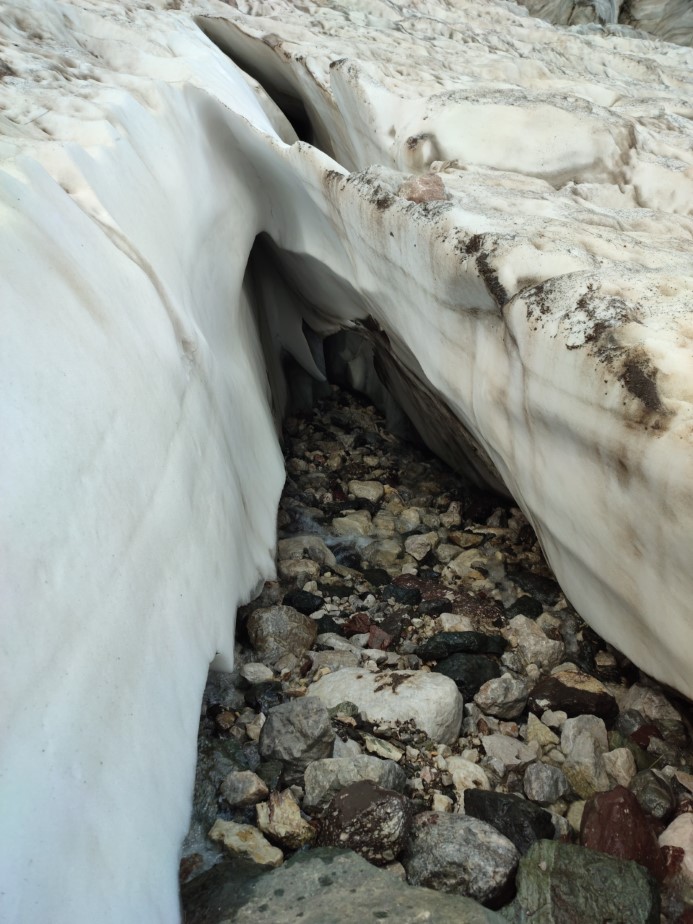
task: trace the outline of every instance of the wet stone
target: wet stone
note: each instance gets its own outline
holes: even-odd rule
[[[350,784],[338,792],[329,803],[321,820],[318,841],[319,846],[352,849],[370,862],[380,865],[392,862],[400,855],[406,843],[413,815],[411,803],[406,797],[396,791],[383,789],[371,781],[364,780]]]
[[[457,653],[502,655],[508,645],[503,637],[487,635],[481,632],[469,631],[467,632],[440,632],[428,639],[422,645],[418,646],[415,653],[424,661],[439,661]]]
[[[465,701],[473,698],[483,684],[492,679],[501,676],[502,671],[498,663],[487,656],[461,653],[456,653],[438,662],[433,670],[450,678],[455,682]]]
[[[560,587],[555,580],[524,569],[511,569],[508,576],[524,591],[546,606],[553,606],[558,602],[562,594]]]
[[[534,842],[543,838],[552,839],[555,833],[550,814],[545,810],[523,798],[513,794],[488,791],[481,789],[476,789],[465,792],[465,814],[487,822],[511,841],[520,852],[524,854]]]
[[[261,762],[256,768],[256,773],[263,781],[267,786],[269,790],[274,790],[278,789],[284,765],[281,761],[269,759]]]
[[[365,568],[362,573],[365,579],[372,585],[377,588],[384,586],[390,582],[390,574],[382,568]]]

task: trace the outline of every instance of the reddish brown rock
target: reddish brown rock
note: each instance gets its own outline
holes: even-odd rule
[[[382,788],[370,781],[359,781],[346,787],[336,794],[328,806],[321,821],[318,842],[319,846],[336,847],[353,850],[374,864],[381,865],[393,862],[405,847],[410,829],[413,815],[410,801],[400,793]]]
[[[561,671],[541,680],[531,691],[528,701],[528,707],[538,715],[548,709],[565,711],[570,718],[583,714],[594,715],[608,721],[618,716],[618,707],[615,699],[597,679],[580,671]]]
[[[608,792],[595,794],[586,803],[581,822],[580,843],[586,847],[625,860],[632,860],[647,868],[656,879],[662,882],[666,870],[665,863],[652,821],[644,812],[634,794],[621,785]]]
[[[349,637],[356,634],[368,633],[370,629],[371,625],[370,619],[367,613],[363,612],[357,612],[350,617],[342,626],[342,630],[345,636]]]
[[[656,725],[649,723],[641,726],[630,735],[630,739],[638,746],[645,750],[647,749],[652,738],[663,739],[663,735]]]
[[[374,624],[370,626],[369,633],[368,648],[378,650],[385,650],[389,648],[392,642],[392,637],[380,627]]]

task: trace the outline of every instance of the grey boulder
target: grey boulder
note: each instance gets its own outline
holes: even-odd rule
[[[222,863],[186,884],[182,891],[185,924],[324,924],[336,920],[343,924],[363,924],[367,922],[396,922],[400,924],[420,924],[424,921],[440,924],[503,924],[502,918],[473,901],[459,895],[448,895],[421,888],[410,887],[391,874],[375,867],[351,851],[328,849],[314,849],[297,854],[280,868],[268,873],[249,863]]]
[[[463,815],[429,812],[424,812],[415,818],[406,852],[402,859],[409,883],[467,896],[487,905],[499,906],[512,895],[512,883],[520,855],[513,843],[486,822]]]

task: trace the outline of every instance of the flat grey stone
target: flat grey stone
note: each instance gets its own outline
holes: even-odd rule
[[[322,848],[298,853],[279,869],[267,874],[251,864],[225,862],[187,883],[182,890],[185,924],[324,924],[337,920],[342,924],[472,924],[504,924],[500,916],[467,898],[409,886],[392,874],[377,868],[350,851]]]
[[[384,760],[375,756],[361,755],[353,757],[330,758],[315,761],[306,768],[304,779],[305,783],[304,808],[315,808],[325,806],[337,792],[349,784],[364,780],[369,780],[384,788],[401,792],[404,787],[406,776],[403,770],[393,760]]]

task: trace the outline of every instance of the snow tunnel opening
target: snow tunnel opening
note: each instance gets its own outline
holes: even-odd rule
[[[278,59],[279,45],[272,42],[272,36],[265,36],[258,49],[258,44],[250,41],[231,21],[202,16],[195,20],[198,27],[219,50],[244,72],[256,81],[289,122],[298,140],[308,143],[332,156],[329,143],[320,134],[315,118],[311,118],[299,89],[292,82],[290,73]]]
[[[264,355],[277,434],[288,414],[306,414],[335,386],[368,399],[384,417],[387,430],[394,436],[416,445],[424,446],[473,485],[509,499],[510,495],[488,455],[429,381],[411,353],[397,339],[396,332],[386,333],[371,314],[372,307],[350,282],[312,256],[279,247],[266,232],[257,235],[247,263],[246,282]]]

